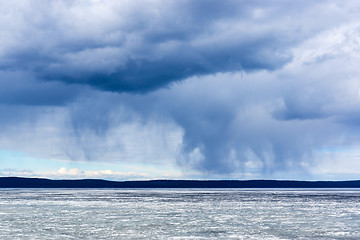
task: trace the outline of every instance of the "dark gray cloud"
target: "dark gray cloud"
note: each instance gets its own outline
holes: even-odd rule
[[[42,1],[38,2],[26,1],[16,7],[8,6],[11,16],[7,20],[17,17],[18,24],[13,28],[5,29],[7,33],[1,67],[5,71],[9,70],[26,71],[43,80],[54,80],[68,83],[85,84],[99,89],[118,92],[144,92],[165,86],[174,81],[180,81],[191,76],[234,71],[274,70],[282,66],[292,58],[287,49],[311,32],[312,28],[301,29],[302,19],[297,20],[298,11],[306,11],[309,7],[307,3],[298,1],[290,5],[282,1],[271,4],[261,2],[230,1],[220,3],[216,1],[177,1],[167,2],[137,1],[133,3],[110,1],[90,2],[72,1],[56,2]],[[288,23],[290,16],[295,19]],[[36,6],[37,12],[32,11]]]

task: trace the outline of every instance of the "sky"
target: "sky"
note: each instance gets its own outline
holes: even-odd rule
[[[44,177],[55,179],[98,178],[114,180],[161,179],[269,179],[336,180],[360,179],[360,2],[355,0],[344,1],[308,0],[281,1],[201,0],[128,0],[22,0],[12,1],[0,0],[0,176]]]

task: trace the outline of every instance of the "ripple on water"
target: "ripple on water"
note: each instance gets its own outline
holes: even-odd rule
[[[254,191],[232,190],[117,190],[108,189],[104,190],[38,189],[0,190],[0,239],[6,240],[11,239],[360,239],[360,192],[356,191]]]

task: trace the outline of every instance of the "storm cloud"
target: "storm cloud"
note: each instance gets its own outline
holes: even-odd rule
[[[220,4],[216,1],[103,1],[20,1],[16,3],[3,3],[2,23],[3,38],[2,42],[1,69],[5,71],[25,71],[37,79],[59,81],[71,84],[85,84],[103,90],[119,92],[147,92],[189,77],[224,72],[238,71],[273,70],[279,68],[292,59],[288,48],[319,27],[301,28],[303,19],[298,19],[299,11],[309,11],[309,4],[303,1],[297,1],[290,3],[280,2],[273,4],[266,4],[262,1],[249,2],[229,0]]]
[[[360,58],[360,24],[357,20],[360,4],[355,1],[340,2],[334,1],[204,1],[31,1],[21,0],[16,2],[0,1],[0,84],[1,148],[23,151],[38,157],[90,161],[137,162],[174,162],[183,171],[194,170],[207,175],[262,172],[265,176],[281,171],[305,171],[320,160],[316,157],[319,149],[358,145],[359,141],[360,72],[358,66]],[[32,135],[32,142],[20,140],[27,134]]]

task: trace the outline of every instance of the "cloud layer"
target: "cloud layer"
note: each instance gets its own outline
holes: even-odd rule
[[[358,63],[360,59],[360,23],[357,19],[360,6],[356,1],[339,2],[329,1],[271,1],[202,1],[30,1],[22,0],[15,3],[0,0],[0,32],[0,125],[0,148],[23,151],[42,158],[100,161],[173,163],[185,171],[195,171],[206,175],[246,173],[268,176],[280,171],[305,171],[320,162],[319,149],[359,145],[359,134],[360,84]]]
[[[309,11],[309,3],[299,1],[291,4],[283,2],[268,4],[261,1],[251,3],[235,1],[204,1],[200,1],[132,1],[20,1],[16,3],[3,3],[2,22],[10,23],[2,25],[2,30],[5,34],[2,41],[1,68],[6,71],[20,71],[39,79],[59,81],[71,84],[85,84],[103,90],[122,92],[146,92],[192,76],[235,71],[251,71],[263,69],[273,70],[282,66],[292,58],[287,49],[318,27],[301,28],[303,19],[297,20],[298,11]]]

